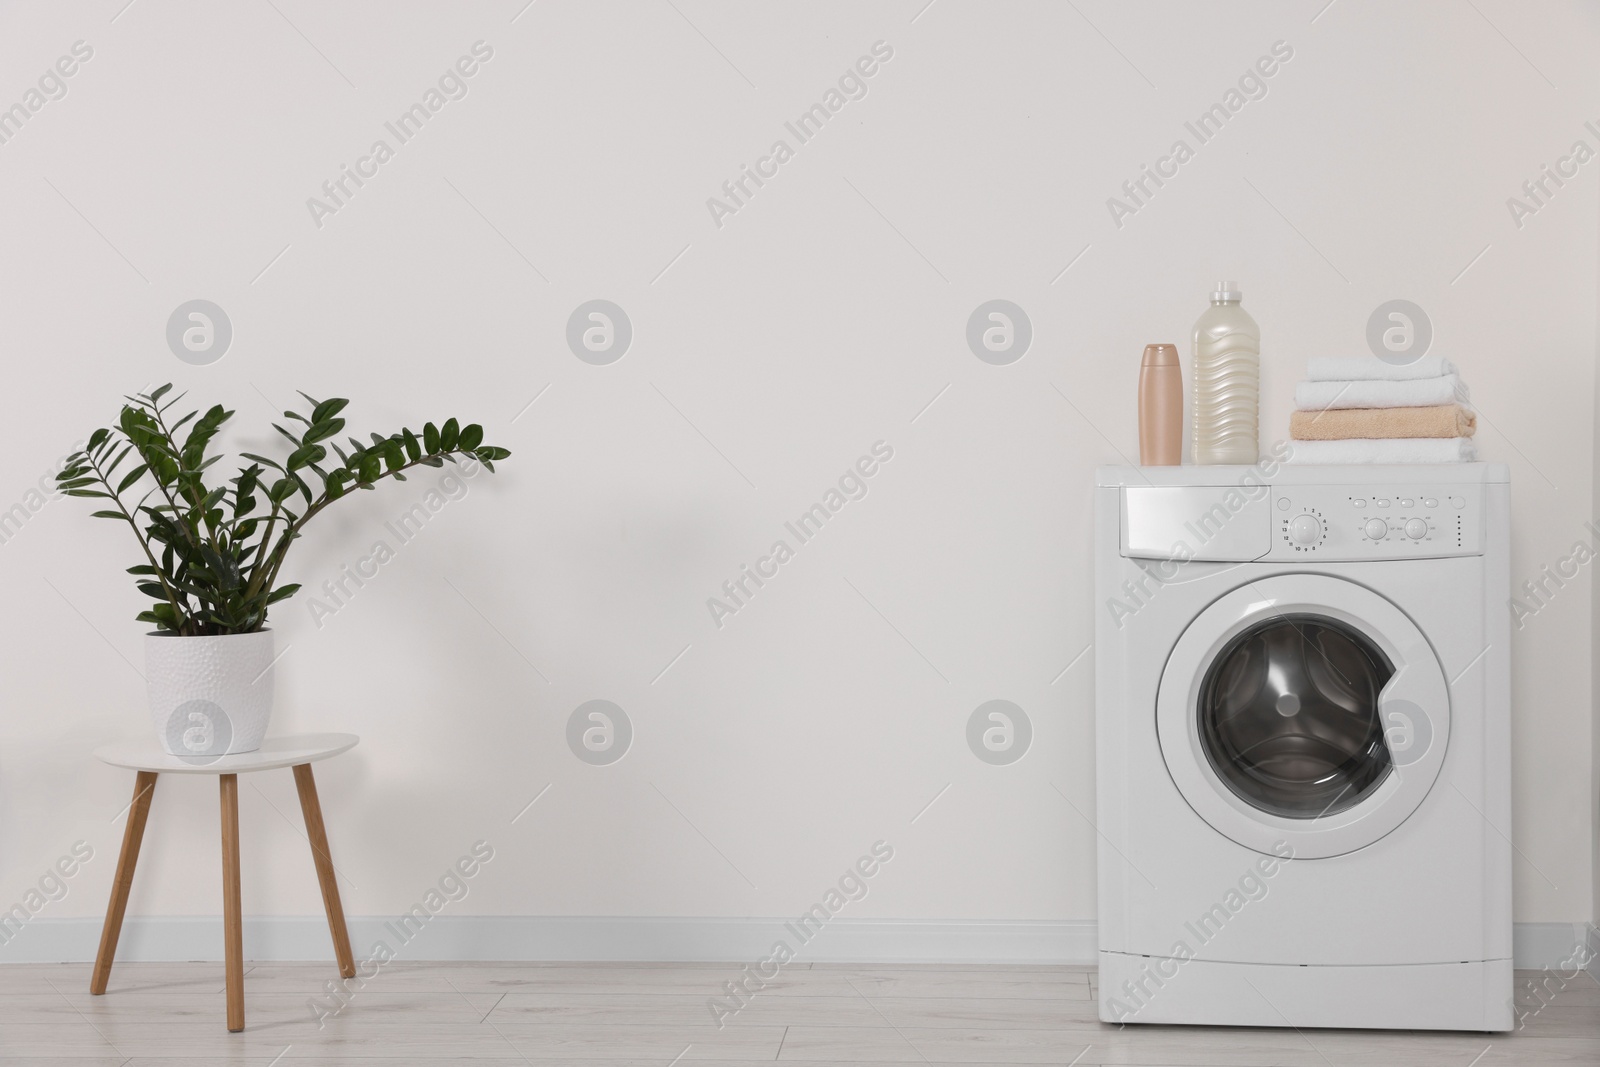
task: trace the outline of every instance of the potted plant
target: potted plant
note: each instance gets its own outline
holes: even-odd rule
[[[267,623],[271,606],[292,596],[301,586],[279,581],[288,550],[311,520],[354,489],[374,489],[384,479],[403,481],[411,468],[466,461],[492,470],[510,451],[483,444],[482,426],[426,423],[420,436],[409,429],[342,447],[334,440],[344,429],[345,398],[317,401],[303,393],[310,410],[283,413],[300,432],[272,425],[292,446],[285,460],[242,452],[248,464],[224,484],[217,484],[211,442],[234,413],[218,405],[173,419],[171,409],[183,399],[169,384],[127,399],[116,426],[94,430],[83,450],[72,455],[56,479],[64,494],[110,502],[93,515],[126,523],[138,542],[144,560],[127,570],[153,603],[136,618],[156,627],[145,640],[146,683],[155,727],[165,749],[176,756],[210,757],[258,749],[272,708],[274,640]]]

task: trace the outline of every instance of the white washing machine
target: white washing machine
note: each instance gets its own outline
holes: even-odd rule
[[[1100,1017],[1107,1022],[1502,1031],[1513,1026],[1509,735],[1509,485],[1504,465],[1376,466],[1278,466],[1103,467],[1097,480],[1096,673]]]

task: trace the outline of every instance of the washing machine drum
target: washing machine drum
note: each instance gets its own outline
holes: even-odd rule
[[[1393,601],[1362,585],[1323,574],[1279,574],[1244,583],[1207,604],[1178,637],[1161,673],[1155,723],[1161,755],[1174,784],[1197,815],[1232,840],[1263,853],[1283,855],[1286,845],[1300,858],[1334,857],[1368,846],[1392,832],[1415,812],[1429,793],[1443,765],[1451,728],[1450,696],[1442,665],[1426,635]]]
[[[1267,812],[1290,818],[1317,818],[1353,807],[1382,783],[1392,768],[1378,698],[1395,669],[1381,650],[1361,633],[1330,618],[1298,613],[1264,621],[1236,636],[1213,662],[1202,684],[1197,705],[1198,730],[1205,754],[1217,776],[1241,799]]]

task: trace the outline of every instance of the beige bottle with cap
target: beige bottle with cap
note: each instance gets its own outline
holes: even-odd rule
[[[1198,318],[1192,334],[1193,460],[1196,464],[1255,464],[1259,458],[1258,425],[1260,359],[1260,330],[1252,317],[1240,305],[1242,295],[1235,281],[1221,281],[1211,296],[1211,306]]]
[[[1183,396],[1181,371],[1177,346],[1173,344],[1149,344],[1144,350],[1140,372],[1138,407],[1139,425],[1140,463],[1145,466],[1180,465],[1182,452]]]

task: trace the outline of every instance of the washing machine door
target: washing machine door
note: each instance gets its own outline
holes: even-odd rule
[[[1276,575],[1244,584],[1208,605],[1180,636],[1162,674],[1156,710],[1159,740],[1169,774],[1191,807],[1218,832],[1259,852],[1305,858],[1332,857],[1362,848],[1390,833],[1416,810],[1433,786],[1445,758],[1450,728],[1449,688],[1437,655],[1416,625],[1395,604],[1364,586],[1324,575]]]

